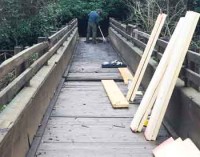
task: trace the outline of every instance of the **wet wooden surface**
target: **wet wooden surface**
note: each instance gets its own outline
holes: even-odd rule
[[[117,83],[125,95],[127,91],[127,86],[123,83],[119,74],[118,69],[102,69],[101,64],[106,61],[111,61],[119,58],[112,48],[109,44],[100,43],[95,45],[91,44],[85,44],[81,38],[77,49],[68,75],[65,75],[66,81],[62,88],[57,101],[53,109],[43,136],[35,156],[42,157],[152,157],[152,150],[157,144],[168,136],[167,132],[162,128],[159,134],[158,141],[154,142],[146,141],[143,135],[143,133],[139,134],[132,133],[129,127],[131,121],[138,106],[137,104],[130,104],[129,109],[113,109],[100,81],[104,77],[111,77],[119,81]]]

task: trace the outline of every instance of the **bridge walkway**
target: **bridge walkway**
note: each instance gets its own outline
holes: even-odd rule
[[[101,83],[101,79],[115,79],[123,92],[127,93],[127,87],[123,84],[122,79],[117,69],[102,69],[101,64],[105,61],[120,59],[109,43],[88,44],[84,43],[83,38],[80,38],[68,75],[66,76],[57,100],[48,120],[44,133],[37,136],[41,138],[40,143],[37,147],[37,151],[35,156],[40,157],[117,157],[148,157],[152,156],[152,149],[161,141],[165,139],[168,135],[165,129],[161,129],[157,142],[146,141],[143,134],[136,134],[132,133],[129,127],[131,121],[138,106],[133,104],[130,105],[129,109],[113,109],[105,92]]]

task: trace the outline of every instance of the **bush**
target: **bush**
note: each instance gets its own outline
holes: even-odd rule
[[[14,46],[19,45],[24,46],[31,45],[37,42],[37,36],[48,36],[50,31],[57,28],[66,23],[73,18],[80,18],[78,19],[86,18],[88,13],[92,10],[99,8],[103,8],[103,17],[114,16],[122,19],[126,17],[127,12],[126,5],[123,0],[71,0],[47,0],[39,1],[25,0],[27,1],[21,0],[1,0],[0,3],[1,8],[0,9],[0,49],[13,49]]]

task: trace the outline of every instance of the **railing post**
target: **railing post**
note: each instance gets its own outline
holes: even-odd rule
[[[183,77],[185,86],[186,87],[190,86],[189,85],[189,81],[187,77],[186,78],[185,69],[183,73],[184,77],[184,79]],[[185,62],[185,66],[184,69],[188,68],[189,66],[189,61],[186,55],[185,61],[183,62]]]
[[[47,41],[47,37],[38,37],[37,43],[38,42],[39,43]]]
[[[14,55],[15,55],[22,51],[24,49],[20,46],[15,46],[14,49]]]
[[[27,60],[23,63],[23,67],[25,71],[29,66],[29,59]],[[25,86],[30,86],[30,80],[27,82],[26,82]],[[27,46],[23,49],[28,49],[30,47],[28,46]]]
[[[52,35],[57,32],[55,31],[50,31],[50,35]]]
[[[49,38],[44,37],[38,37],[38,43],[44,42],[49,40],[47,39]],[[40,57],[46,52],[44,51],[49,51],[45,49],[41,52],[38,52],[38,57]],[[48,60],[47,62],[43,65],[48,65]]]
[[[128,35],[133,36],[133,30],[137,28],[137,27],[138,26],[129,24],[126,26],[126,30],[127,34],[130,34]]]
[[[194,88],[199,91],[200,91],[200,87],[194,83],[189,79],[187,77],[185,73],[187,71],[184,70],[183,76],[184,78],[183,77],[185,85],[186,87],[190,87],[189,86]],[[190,70],[196,73],[197,73],[195,70],[196,65],[195,64],[195,63],[188,59],[186,55],[185,64],[185,69],[189,69]]]
[[[15,73],[16,77],[20,75],[21,74],[23,70],[22,69],[22,65],[19,65],[19,66],[15,68]],[[15,46],[14,49],[14,55],[15,55],[22,51],[23,49],[23,47],[19,46]]]
[[[112,19],[113,18],[109,17],[109,27],[111,27]]]
[[[134,29],[135,34],[134,32],[134,38],[137,39],[138,39],[138,29],[136,29],[138,28]]]
[[[138,29],[136,28],[134,29],[132,29],[132,33],[131,33],[133,38],[137,39],[138,41]],[[135,46],[134,39],[132,42],[133,46]]]

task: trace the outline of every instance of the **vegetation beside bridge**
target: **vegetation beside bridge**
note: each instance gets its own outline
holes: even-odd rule
[[[126,14],[125,4],[123,0],[105,0],[101,1],[91,0],[90,1],[86,0],[38,0],[34,1],[30,0],[18,0],[20,1],[12,0],[2,0],[0,3],[0,49],[13,49],[14,46],[19,45],[26,46],[31,45],[37,41],[37,36],[48,36],[50,31],[58,28],[62,25],[67,23],[67,22],[75,17],[80,19],[85,17],[92,10],[99,8],[103,8],[103,17],[110,15],[115,17],[119,17]]]
[[[163,36],[170,36],[176,24],[177,20],[180,16],[184,15],[186,10],[191,10],[200,11],[200,0],[177,0],[179,1],[169,0],[165,1],[161,0],[95,0],[27,0],[0,0],[0,50],[5,49],[13,49],[13,47],[19,45],[24,46],[31,45],[37,42],[37,36],[49,36],[49,32],[52,30],[55,30],[73,18],[83,19],[86,20],[88,13],[92,10],[99,8],[103,8],[103,18],[105,19],[110,16],[115,17],[119,20],[125,21],[128,23],[132,23],[138,26],[144,31],[148,33],[150,32],[160,9],[164,12],[168,14],[168,19],[163,32]],[[200,45],[197,41],[193,44],[197,47]],[[198,40],[198,35],[194,39]],[[197,34],[200,32],[198,29]]]

